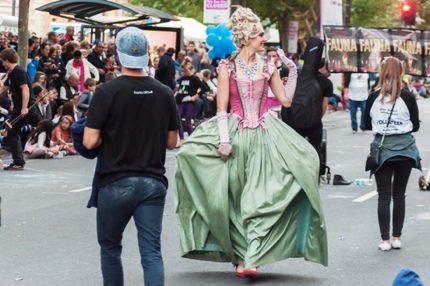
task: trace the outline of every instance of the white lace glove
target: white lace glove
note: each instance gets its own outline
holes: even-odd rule
[[[297,68],[294,62],[286,57],[284,52],[282,49],[278,49],[277,52],[282,62],[288,67],[289,71],[288,79],[286,84],[284,88],[285,88],[285,95],[287,100],[291,102],[292,102],[294,96],[295,88],[296,90],[297,78]]]
[[[220,137],[220,144],[218,148],[218,153],[223,161],[225,162],[227,161],[229,156],[235,157],[234,156],[233,150],[232,146],[230,142],[228,128],[228,119],[226,111],[218,111],[217,114],[218,129]]]

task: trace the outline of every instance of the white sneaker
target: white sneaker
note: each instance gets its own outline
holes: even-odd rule
[[[399,240],[393,240],[391,243],[392,248],[395,249],[401,249],[401,241]]]
[[[379,249],[382,251],[389,251],[391,248],[391,244],[388,242],[381,242],[379,245]]]

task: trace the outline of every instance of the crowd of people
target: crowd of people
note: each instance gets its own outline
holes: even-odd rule
[[[85,118],[91,99],[96,87],[121,75],[121,65],[118,60],[114,38],[104,41],[96,40],[91,43],[87,40],[80,40],[80,33],[75,33],[74,26],[68,26],[64,35],[51,31],[43,37],[32,34],[28,41],[27,73],[31,83],[30,88],[35,98],[46,94],[43,99],[37,103],[37,122],[43,119],[52,120],[54,125],[59,124],[59,118],[63,115],[70,115],[75,121],[81,118]],[[145,69],[146,73],[172,89],[175,94],[182,121],[179,138],[176,147],[179,148],[184,142],[184,130],[190,136],[195,127],[216,115],[217,75],[217,68],[218,60],[211,60],[208,55],[208,48],[203,42],[197,46],[195,42],[187,41],[185,49],[176,52],[174,48],[154,45],[152,49],[148,44],[149,58],[148,65]],[[7,91],[0,95],[0,129],[4,129],[3,122],[11,117],[13,105],[10,95]],[[0,31],[0,51],[10,48],[17,50],[17,35]],[[31,132],[36,128],[37,123],[25,123],[20,132],[20,141],[24,147]],[[270,92],[270,108],[279,113],[281,105]],[[3,83],[7,81],[7,70],[0,61],[0,77]],[[282,78],[286,79],[288,75],[288,69],[276,58],[276,66],[283,69]],[[0,143],[5,149],[9,149],[8,139],[0,137]],[[292,56],[299,70],[302,64],[296,54]],[[73,111],[63,114],[63,107],[65,103],[68,111],[73,104]],[[276,52],[277,48],[271,47],[266,53]],[[68,155],[75,152],[63,152]],[[43,158],[52,158],[47,156],[39,156]]]
[[[234,263],[237,277],[255,277],[259,266],[294,257],[300,257],[327,266],[328,260],[326,224],[318,190],[319,186],[322,121],[308,129],[296,130],[280,120],[280,110],[291,108],[294,100],[298,75],[302,67],[298,55],[288,57],[275,47],[265,47],[266,39],[260,19],[249,9],[241,7],[232,14],[232,38],[239,51],[227,59],[210,61],[207,46],[188,42],[185,50],[176,52],[172,47],[159,46],[152,50],[142,30],[130,27],[119,32],[115,40],[89,42],[85,40],[79,42],[72,26],[62,38],[52,31],[43,40],[33,34],[29,40],[27,71],[17,65],[18,57],[12,41],[0,33],[0,56],[1,60],[0,105],[4,124],[10,124],[1,147],[11,150],[13,161],[5,170],[23,170],[25,163],[23,152],[30,158],[52,158],[81,153],[98,160],[89,207],[97,206],[97,233],[101,251],[102,274],[106,285],[123,285],[124,277],[121,262],[121,235],[132,216],[135,220],[145,281],[149,285],[164,285],[164,270],[160,247],[161,226],[167,186],[164,163],[167,149],[180,148],[177,154],[174,185],[182,256],[194,259]],[[350,110],[352,132],[372,130],[376,137],[370,148],[380,147],[386,135],[385,148],[378,167],[372,171],[375,175],[379,193],[378,212],[382,241],[378,247],[385,251],[401,247],[400,239],[405,213],[404,195],[411,168],[420,168],[420,158],[412,133],[419,129],[418,110],[414,95],[402,87],[402,70],[398,60],[391,58],[384,62],[376,91],[370,95],[369,75],[356,73],[344,75],[343,108]],[[329,72],[323,59],[314,65],[320,69],[316,80],[321,90],[321,119],[334,93]],[[73,143],[71,127],[75,124],[85,124],[77,145]],[[393,197],[394,205],[392,241],[390,237],[390,202]],[[394,140],[403,140],[404,149],[393,148]],[[135,121],[151,123],[139,126],[141,132],[136,132]],[[402,123],[402,128],[390,125],[391,119]],[[356,118],[358,108],[362,115],[360,123]],[[185,141],[184,130],[189,134]]]

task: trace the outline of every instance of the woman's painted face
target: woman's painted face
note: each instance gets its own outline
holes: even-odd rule
[[[63,119],[61,123],[61,129],[63,130],[67,130],[69,129],[71,124],[69,120],[67,119]]]
[[[258,52],[265,52],[264,45],[267,41],[264,31],[262,27],[260,27],[256,37],[249,40],[249,45],[255,49],[257,53]]]

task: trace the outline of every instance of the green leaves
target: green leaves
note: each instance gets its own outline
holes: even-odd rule
[[[203,20],[203,0],[189,0],[185,1],[181,0],[132,0],[131,4],[144,6],[154,8],[171,14],[175,16],[184,17],[188,17],[193,18],[200,22],[204,21]]]

